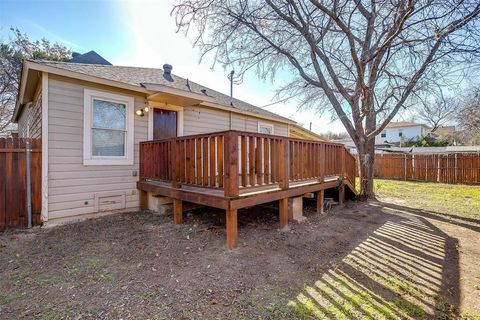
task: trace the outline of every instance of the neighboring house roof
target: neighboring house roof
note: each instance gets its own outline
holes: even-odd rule
[[[113,65],[93,50],[83,54],[75,53],[72,54],[72,59],[71,59],[66,62],[75,63],[92,64],[109,65]]]
[[[391,122],[385,127],[388,128],[393,128],[412,127],[421,126],[427,128],[428,128],[428,126],[424,124],[412,122],[402,121],[398,121],[400,122]]]
[[[101,78],[147,89],[153,85],[160,85],[180,90],[186,93],[194,93],[207,96],[211,98],[217,103],[224,106],[231,106],[232,108],[257,114],[260,116],[265,116],[277,119],[282,122],[294,123],[296,122],[238,99],[233,98],[233,105],[230,105],[230,98],[229,96],[176,75],[172,74],[173,81],[169,81],[164,78],[164,70],[157,68],[150,68],[92,64],[87,64],[67,62],[62,62],[39,60],[34,60],[33,62],[48,66],[94,77]]]
[[[332,140],[332,142],[339,143],[343,144],[344,146],[352,148],[356,148],[355,144],[351,138],[348,138],[344,139]],[[387,143],[383,142],[385,143],[375,143],[375,147],[376,149],[378,148],[389,147],[393,145],[392,143]]]
[[[327,141],[325,138],[318,134],[301,126],[296,124],[293,124],[289,126],[289,136],[293,138],[302,139],[312,140],[317,141]]]
[[[441,126],[443,127],[439,127],[432,133],[439,135],[443,135],[454,134],[455,132],[455,126]]]
[[[444,147],[393,147],[386,149],[381,150],[384,151],[395,153],[395,152],[399,153],[422,154],[428,154],[451,153],[475,153],[480,152],[480,146],[448,146]]]

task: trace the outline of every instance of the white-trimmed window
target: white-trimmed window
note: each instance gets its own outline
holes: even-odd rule
[[[133,97],[93,90],[84,89],[84,165],[133,165],[134,155],[134,101]]]
[[[274,133],[274,126],[273,124],[258,122],[258,133],[267,134],[273,135]]]

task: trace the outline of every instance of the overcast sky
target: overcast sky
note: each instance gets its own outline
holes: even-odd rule
[[[115,65],[154,67],[161,67],[165,63],[172,64],[174,73],[224,93],[229,93],[228,70],[223,70],[219,65],[212,71],[210,62],[199,63],[199,52],[192,48],[192,40],[176,32],[174,19],[170,15],[173,1],[167,0],[151,0],[99,1],[87,0],[83,1],[53,0],[36,1],[32,0],[0,0],[0,37],[4,40],[10,36],[9,27],[16,27],[36,40],[43,37],[63,44],[75,51],[83,53],[93,49]],[[331,115],[327,113],[319,115],[314,111],[297,111],[297,106],[293,103],[278,103],[265,109],[290,118],[307,127],[312,121],[312,130],[318,133],[345,131],[340,121],[331,121]],[[246,76],[243,83],[234,87],[234,96],[258,106],[263,106],[271,103],[276,86],[284,80],[279,78],[272,82],[259,80],[253,72]]]

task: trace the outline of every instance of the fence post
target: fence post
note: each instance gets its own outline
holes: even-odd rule
[[[437,155],[437,162],[436,160],[437,166],[437,182],[440,182],[441,180],[440,176],[441,172],[440,166],[441,164],[441,155]]]
[[[407,179],[407,156],[408,155],[404,154],[404,181],[408,180]]]
[[[454,162],[454,183],[457,183],[457,153],[455,153]]]
[[[224,195],[228,197],[235,197],[239,195],[238,166],[238,135],[235,131],[230,131],[225,134],[224,145],[225,143],[224,154],[225,169],[224,186]]]

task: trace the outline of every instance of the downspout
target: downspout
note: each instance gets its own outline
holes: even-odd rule
[[[27,138],[26,145],[26,181],[27,187],[26,185],[27,193],[27,203],[28,223],[28,228],[32,228],[32,211],[31,190],[31,149],[30,138]]]
[[[25,112],[27,112],[26,117],[27,115],[26,131],[27,129],[26,152],[26,180],[27,202],[27,210],[28,228],[32,228],[32,210],[31,179],[31,149],[30,132],[30,128],[32,119],[30,114],[31,110],[32,103],[30,102],[26,104]]]

